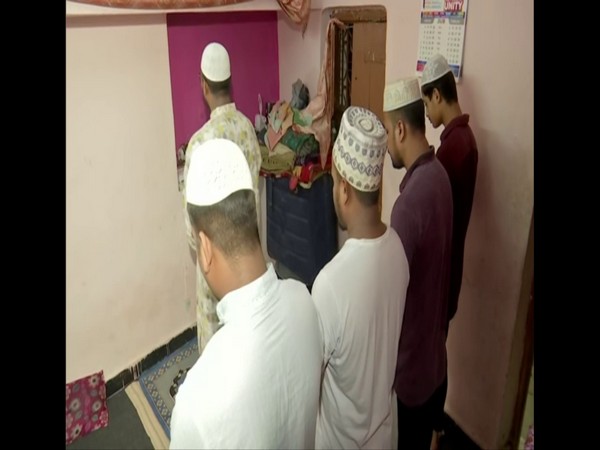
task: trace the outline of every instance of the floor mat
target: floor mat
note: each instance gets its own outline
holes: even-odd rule
[[[156,418],[148,423],[148,427],[153,434],[157,434],[157,423],[168,441],[170,438],[170,423],[171,415],[174,404],[173,391],[172,387],[175,379],[181,385],[185,377],[184,372],[196,362],[199,356],[197,338],[196,336],[176,351],[142,373],[138,380],[140,389],[146,399],[151,411]],[[133,382],[129,393],[136,395],[137,387],[133,387]],[[134,401],[134,406],[140,403]],[[162,438],[157,438],[160,443]],[[151,440],[153,435],[149,433]],[[140,415],[144,424],[144,419]]]
[[[149,402],[140,385],[139,381],[133,381],[125,390],[134,407],[138,417],[152,446],[150,448],[157,450],[169,448],[170,441],[161,424],[158,419],[152,406]]]

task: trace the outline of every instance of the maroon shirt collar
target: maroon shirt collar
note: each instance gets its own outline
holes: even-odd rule
[[[407,171],[399,187],[400,194],[401,193],[408,181],[415,169],[419,166],[425,164],[433,159],[435,156],[434,146],[430,145],[429,150],[417,158],[412,165]]]
[[[468,125],[469,121],[469,114],[463,114],[458,116],[451,120],[449,124],[444,129],[440,136],[440,140],[444,140],[450,132],[456,128]]]

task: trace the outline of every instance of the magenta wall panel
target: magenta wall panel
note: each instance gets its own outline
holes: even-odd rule
[[[229,52],[232,72],[232,87],[234,100],[238,108],[254,123],[254,117],[258,112],[258,95],[261,94],[263,102],[277,102],[279,95],[279,77],[278,54],[277,11],[257,11],[255,12],[177,13],[167,14],[167,27],[175,133],[175,148],[188,141],[194,132],[200,128],[209,118],[209,110],[203,99],[199,77],[201,55],[206,44],[213,41],[219,42],[225,46]]]

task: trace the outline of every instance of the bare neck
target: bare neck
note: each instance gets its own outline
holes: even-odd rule
[[[226,287],[226,293],[233,291],[249,284],[256,280],[265,274],[267,267],[261,247],[257,245],[257,248],[250,253],[233,258],[228,261],[228,281]]]
[[[453,104],[448,104],[442,116],[442,121],[445,127],[447,127],[449,123],[457,117],[461,116],[463,114],[458,102],[451,103]]]
[[[367,207],[360,205],[349,215],[353,218],[347,222],[347,230],[349,238],[362,239],[374,239],[383,235],[388,227],[381,221],[378,205],[374,205]]]
[[[211,106],[211,112],[215,110],[217,108],[221,106],[223,106],[227,104],[232,103],[232,99],[230,95],[229,94],[225,94],[217,97],[213,97],[211,103],[210,108]]]
[[[418,158],[430,150],[430,146],[424,134],[419,134],[412,137],[408,147],[404,161],[406,170],[408,171]]]

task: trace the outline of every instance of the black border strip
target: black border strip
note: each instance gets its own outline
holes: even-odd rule
[[[134,381],[138,379],[141,373],[177,350],[192,339],[197,336],[197,326],[193,326],[185,330],[181,333],[173,338],[166,344],[158,348],[150,353],[134,366],[124,370],[117,375],[106,382],[106,389],[107,399]]]

